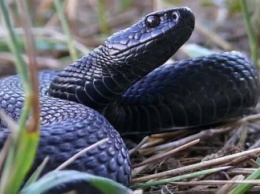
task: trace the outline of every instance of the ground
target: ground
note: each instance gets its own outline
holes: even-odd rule
[[[132,185],[152,180],[160,180],[181,175],[189,174],[193,172],[217,167],[226,169],[210,175],[202,175],[195,178],[181,179],[174,183],[167,183],[157,186],[152,186],[141,191],[147,193],[226,193],[232,189],[235,184],[227,184],[227,180],[237,181],[242,180],[258,168],[259,164],[256,160],[260,153],[259,128],[259,114],[248,116],[244,119],[221,126],[200,131],[189,131],[185,130],[145,137],[140,145],[132,145],[133,149],[130,151],[132,155],[133,169]],[[215,4],[211,1],[200,0],[166,1],[121,1],[117,0],[97,1],[66,1],[64,8],[75,43],[74,45],[78,52],[78,56],[81,56],[102,43],[108,35],[130,25],[149,12],[160,9],[179,6],[187,6],[191,8],[196,18],[196,26],[193,34],[186,45],[195,44],[216,52],[221,51],[238,50],[250,56],[250,47],[245,24],[240,10],[233,10],[234,6],[230,7],[224,4]],[[38,69],[61,69],[72,62],[65,42],[66,37],[61,28],[58,17],[52,6],[52,1],[45,0],[43,1],[31,1],[33,29],[37,47],[37,53]],[[8,51],[5,40],[4,29],[0,29],[0,40],[3,44],[0,48],[0,76],[15,74],[14,58]],[[174,61],[189,57],[186,53],[192,52],[184,47],[173,56]],[[14,11],[13,16],[15,25],[20,26],[20,21]],[[258,185],[247,193],[258,193],[260,189]],[[258,106],[255,111],[255,114],[259,112]],[[253,21],[255,27],[258,21]],[[15,6],[11,2],[10,7]],[[255,6],[260,6],[256,2]],[[28,57],[24,56],[27,61]]]

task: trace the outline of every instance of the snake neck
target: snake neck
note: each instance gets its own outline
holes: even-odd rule
[[[74,101],[83,104],[96,110],[101,111],[109,104],[119,98],[124,92],[129,87],[147,73],[147,71],[139,70],[133,67],[133,64],[122,65],[119,61],[109,55],[108,48],[105,46],[100,46],[88,55],[83,57],[69,66],[58,74],[54,79],[51,84],[49,90],[49,94],[54,97],[71,101]],[[143,66],[143,64],[136,63],[134,66]]]

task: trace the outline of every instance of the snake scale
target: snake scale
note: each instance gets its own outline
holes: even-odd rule
[[[164,64],[191,36],[195,23],[194,15],[189,8],[176,8],[151,13],[146,16],[130,27],[111,36],[101,45],[88,54],[61,71],[45,71],[39,72],[40,87],[41,125],[41,136],[36,158],[32,171],[41,163],[46,156],[51,157],[43,173],[47,173],[55,168],[85,147],[105,138],[109,138],[108,142],[93,149],[81,156],[67,168],[91,173],[96,175],[110,178],[124,185],[129,185],[131,172],[131,165],[127,149],[117,130],[122,134],[147,133],[162,132],[177,128],[186,128],[221,122],[233,118],[237,118],[249,113],[251,109],[257,104],[259,96],[259,82],[258,73],[253,63],[243,54],[236,52],[228,52],[179,61],[173,64]],[[23,90],[18,74],[0,80],[0,107],[11,117],[15,120],[19,119],[24,100]],[[0,119],[0,147],[2,147],[9,133],[5,123]]]

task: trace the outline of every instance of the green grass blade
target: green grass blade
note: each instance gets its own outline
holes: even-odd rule
[[[34,147],[37,148],[37,144],[38,138],[37,134],[33,133],[26,133],[24,129],[20,139],[18,143],[18,148],[15,152],[15,156],[13,158],[12,162],[8,161],[11,163],[11,169],[7,171],[6,172],[10,173],[4,176],[8,176],[8,180],[5,187],[3,191],[3,193],[17,193],[21,186],[27,173],[30,168],[31,167],[36,149],[33,149]],[[29,158],[33,158],[30,161]],[[24,143],[19,143],[22,142]]]
[[[5,1],[0,1],[0,8],[2,12],[3,20],[6,28],[8,32],[8,45],[12,53],[15,57],[16,61],[16,68],[20,75],[22,82],[26,98],[19,122],[18,130],[11,130],[15,133],[10,134],[13,140],[11,145],[5,162],[3,171],[1,175],[0,186],[0,193],[10,194],[13,193],[17,193],[24,181],[24,179],[31,166],[33,162],[37,147],[39,138],[39,127],[37,122],[31,131],[27,130],[27,120],[31,112],[33,105],[35,95],[33,91],[35,91],[32,87],[32,82],[29,77],[28,68],[25,64],[20,54],[17,37],[13,29],[8,9],[6,5]],[[31,117],[36,118],[36,114]],[[30,125],[33,122],[29,122]],[[19,2],[23,3],[22,0]]]
[[[49,157],[46,157],[44,160],[36,170],[30,177],[25,184],[24,188],[25,187],[26,187],[35,182],[37,181],[40,176],[46,165],[49,159]]]
[[[8,13],[8,9],[5,3],[5,1],[1,0],[0,3],[0,8],[2,13],[2,17],[4,22],[4,24],[8,32],[9,36],[7,37],[8,39],[8,46],[10,50],[14,56],[16,62],[15,63],[17,71],[20,73],[23,86],[24,86],[25,91],[28,91],[28,88],[26,83],[28,82],[28,69],[25,64],[20,54],[21,53],[19,48],[20,48],[18,39],[15,33],[14,32],[10,20],[11,22],[10,16]]]
[[[106,5],[106,1],[104,0],[99,0],[97,1],[98,3],[98,17],[100,29],[102,34],[104,34],[108,35],[110,33],[109,30],[109,26],[107,21],[106,12],[107,11],[105,5]]]
[[[250,184],[239,184],[229,193],[232,194],[242,194],[250,190],[254,185]],[[252,180],[259,179],[260,177],[260,168],[258,168],[258,169],[254,171],[251,175],[250,175],[244,180]]]
[[[65,17],[64,13],[62,9],[62,5],[61,0],[54,0],[55,7],[57,11],[57,13],[61,22],[61,23],[63,30],[67,37],[67,43],[72,60],[72,61],[76,61],[78,58],[76,50],[74,46],[73,45],[73,41],[72,36],[69,29],[69,26]]]
[[[258,55],[258,42],[251,23],[250,20],[250,15],[248,9],[246,0],[240,0],[240,2],[244,19],[246,25],[248,37],[249,39],[250,48],[251,56],[252,61],[257,65]],[[259,69],[258,65],[257,68]]]
[[[42,193],[46,192],[50,189],[62,184],[67,184],[65,183],[80,181],[84,180],[94,187],[96,187],[103,194],[128,194],[132,193],[132,191],[124,186],[109,179],[92,175],[87,173],[84,173],[72,170],[66,170],[62,171],[53,171],[47,174],[40,179],[36,182],[23,189],[22,190],[20,194]]]
[[[204,170],[196,172],[195,172],[188,174],[178,176],[166,179],[162,179],[155,181],[153,181],[145,183],[141,183],[133,185],[131,188],[145,188],[153,186],[161,185],[179,181],[191,178],[196,178],[194,177],[202,176],[210,174],[224,170],[226,170],[231,167],[227,166],[224,166],[226,167],[213,168],[213,169]]]

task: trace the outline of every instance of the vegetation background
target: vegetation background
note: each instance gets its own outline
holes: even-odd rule
[[[35,77],[35,71],[45,69],[62,69],[99,45],[111,34],[132,24],[140,18],[151,11],[178,6],[187,6],[191,8],[196,17],[196,27],[192,36],[185,46],[180,49],[173,58],[175,60],[207,54],[211,52],[238,50],[248,54],[259,68],[260,62],[258,57],[259,51],[258,47],[260,38],[260,1],[256,0],[247,1],[229,0],[149,0],[145,1],[133,0],[87,0],[83,1],[75,0],[44,0],[40,1],[34,0],[19,1],[1,0],[0,35],[0,78],[20,72],[27,98],[23,114],[18,124],[12,121],[1,111],[1,116],[8,124],[12,134],[0,154],[0,168],[2,172],[0,187],[1,193],[28,193],[32,192],[39,193],[56,184],[50,175],[43,181],[37,181],[41,168],[21,191],[21,185],[28,169],[32,163],[38,139],[39,129],[39,114],[37,77]],[[146,138],[143,146],[139,150],[139,156],[133,155],[133,182],[132,189],[136,192],[167,193],[229,193],[242,193],[250,189],[249,193],[259,192],[260,188],[256,186],[252,189],[252,185],[243,183],[250,183],[259,184],[260,182],[240,182],[247,177],[257,179],[259,175],[259,165],[257,161],[259,142],[258,120],[250,117],[245,121],[251,125],[234,125],[216,130],[207,130],[197,134],[191,134],[184,132],[180,132]],[[151,174],[158,172],[167,172],[171,169],[185,167],[198,164],[187,169],[179,169],[178,174],[170,174],[174,179],[167,180],[165,174],[159,174],[156,181],[149,185],[145,183]],[[95,186],[102,188],[105,184],[112,185],[111,189],[119,193],[132,192],[116,184],[103,179]],[[228,168],[228,166],[236,166],[232,170],[226,171],[209,176],[207,175]],[[62,177],[74,177],[64,171],[58,180],[65,181]],[[204,160],[210,161],[211,165],[202,165]],[[82,179],[86,179],[91,182],[89,176],[82,175]],[[221,162],[214,163],[214,158],[219,158]],[[101,192],[105,193],[112,191],[108,189]],[[31,113],[33,117],[26,121]],[[198,174],[190,173],[192,171],[198,172]],[[147,149],[148,144],[152,145]],[[177,151],[182,148],[182,152]],[[224,158],[228,156],[232,158]]]

